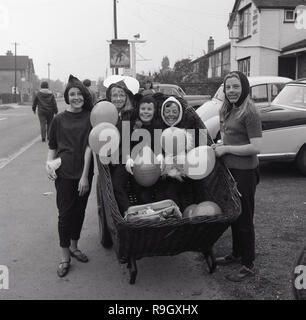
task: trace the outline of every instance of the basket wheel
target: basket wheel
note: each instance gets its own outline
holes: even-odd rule
[[[107,225],[105,209],[102,201],[100,185],[101,184],[97,183],[97,200],[98,210],[99,230],[99,235],[100,241],[102,245],[104,248],[108,248],[112,247],[113,242],[112,241],[111,235]]]

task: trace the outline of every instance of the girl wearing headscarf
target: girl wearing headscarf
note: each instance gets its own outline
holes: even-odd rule
[[[203,122],[193,108],[189,107],[186,101],[180,97],[168,96],[164,96],[160,98],[161,105],[159,114],[162,122],[162,128],[164,130],[170,127],[174,127],[182,129],[187,129],[186,136],[186,153],[191,149],[200,145],[211,145],[212,141]],[[184,176],[183,170],[180,170],[180,166],[178,165],[176,170],[171,169],[171,165],[168,171],[166,163],[165,165],[166,170],[164,170],[166,176],[162,182],[163,186],[161,190],[168,188],[172,200],[177,201],[178,206],[183,210],[188,204],[182,202],[180,194],[182,191],[182,182],[184,182],[184,191],[191,190],[194,198],[192,203],[198,203],[204,200],[203,189],[203,179],[199,180],[192,180]],[[191,134],[189,130],[194,130],[194,134]],[[156,94],[158,100],[161,94]]]
[[[91,130],[90,115],[93,106],[89,91],[76,77],[70,75],[64,94],[65,101],[68,106],[66,110],[56,116],[51,123],[49,135],[49,148],[46,167],[48,176],[51,180],[55,180],[55,185],[57,193],[56,200],[59,214],[58,221],[58,228],[60,244],[62,251],[62,258],[57,270],[58,277],[63,277],[69,272],[70,266],[70,256],[75,257],[78,261],[87,262],[88,260],[87,256],[78,249],[78,242],[83,224],[86,206],[90,192],[93,175],[93,163],[92,152],[88,145],[88,138]]]
[[[242,267],[226,277],[228,280],[238,282],[248,278],[254,276],[255,244],[255,236],[253,220],[254,212],[254,201],[256,186],[259,181],[258,159],[256,154],[259,154],[262,140],[262,130],[260,117],[249,95],[250,91],[250,87],[247,77],[241,72],[235,71],[229,73],[224,80],[224,84],[225,100],[220,111],[220,121],[222,144],[215,146],[216,157],[222,157],[237,183],[238,190],[241,194],[242,213],[231,226],[233,243],[232,253],[223,257],[217,258],[217,263],[224,265],[241,262]]]
[[[119,117],[116,126],[118,129],[121,137],[119,145],[119,163],[110,163],[109,167],[112,181],[113,189],[116,201],[118,205],[119,211],[123,217],[125,212],[130,206],[127,190],[127,186],[129,178],[129,174],[125,168],[125,163],[127,159],[123,158],[128,155],[122,155],[122,134],[123,126],[122,124],[125,120],[130,122],[133,114],[134,106],[134,95],[123,80],[118,80],[120,81],[110,84],[106,92],[106,100],[112,103],[116,106],[118,113]],[[134,80],[138,82],[135,78]]]

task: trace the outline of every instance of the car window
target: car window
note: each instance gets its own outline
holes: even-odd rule
[[[276,84],[271,84],[271,101],[276,97],[283,88],[285,85],[285,83],[278,83]]]
[[[265,84],[261,85],[259,85],[251,87],[251,96],[252,100],[256,103],[261,102],[268,102],[268,94],[267,85]]]
[[[214,96],[214,98],[220,100],[220,101],[224,101],[225,95],[224,97],[223,86],[222,84],[217,91]]]
[[[182,88],[178,87],[178,90],[179,96],[184,97],[182,96],[186,95]]]
[[[295,84],[297,85],[288,85],[283,88],[283,89],[273,101],[273,104],[278,104],[291,106],[296,107],[305,108],[306,110],[306,86]]]

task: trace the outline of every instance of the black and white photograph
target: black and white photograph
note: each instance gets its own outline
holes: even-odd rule
[[[207,315],[202,301],[281,300],[306,300],[306,0],[64,0],[0,0],[0,300],[86,301],[93,300],[102,302],[101,317],[157,318],[161,315]]]

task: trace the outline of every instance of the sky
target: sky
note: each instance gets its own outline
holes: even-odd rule
[[[33,59],[35,72],[40,79],[48,77],[48,63],[50,63],[50,78],[54,80],[59,79],[66,82],[70,73],[81,79],[87,78],[94,80],[111,75],[109,56],[109,40],[114,38],[113,0],[0,0],[0,55],[5,55],[8,50],[14,51],[14,42],[17,42],[17,55],[26,55]],[[186,58],[194,59],[203,55],[203,51],[207,51],[207,41],[211,35],[215,41],[215,48],[229,41],[227,25],[229,15],[234,5],[235,0],[117,0],[117,27],[118,39],[134,39],[133,35],[140,34],[140,39],[147,42],[136,44],[136,73],[145,73],[159,71],[163,57],[168,56],[171,68],[176,61]]]

